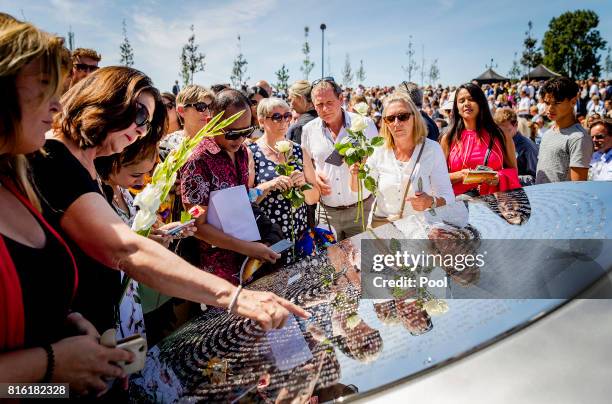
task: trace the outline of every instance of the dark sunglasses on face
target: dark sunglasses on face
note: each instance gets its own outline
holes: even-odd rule
[[[256,129],[253,125],[248,127],[243,129],[232,130],[224,132],[224,136],[226,140],[236,140],[242,137],[249,138],[255,130]]]
[[[274,113],[270,116],[265,117],[275,122],[281,122],[282,120],[289,121],[292,117],[292,116],[291,112],[286,112],[283,114],[276,112],[278,113]]]
[[[383,119],[385,123],[390,124],[394,123],[397,118],[400,122],[404,122],[408,120],[409,120],[412,115],[413,114],[408,112],[406,113],[402,113],[395,115],[391,115],[383,117]]]
[[[99,69],[99,67],[95,65],[90,65],[82,63],[78,63],[74,65],[77,70],[84,72],[93,72]]]
[[[258,105],[258,101],[254,99],[250,99],[249,102],[250,100],[250,105],[252,106],[256,106]]]
[[[136,116],[134,121],[138,127],[146,126],[150,125],[148,109],[142,104],[141,103],[137,103],[137,107]]]
[[[205,103],[206,102],[198,102],[196,103],[185,104],[184,107],[184,108],[193,107],[199,112],[204,112],[210,108],[210,105]]]

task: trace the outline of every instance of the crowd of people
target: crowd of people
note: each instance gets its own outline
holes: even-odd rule
[[[468,198],[540,184],[563,181],[612,180],[611,82],[575,81],[562,76],[543,82],[504,83],[481,86],[473,82],[450,88],[420,86],[406,81],[392,87],[343,89],[332,77],[294,82],[285,94],[278,94],[264,79],[251,88],[235,89],[226,84],[173,86],[172,92],[160,92],[145,73],[123,66],[98,67],[102,55],[91,49],[66,50],[62,39],[6,14],[0,14],[0,85],[4,91],[0,136],[0,256],[0,379],[4,382],[67,382],[80,397],[116,393],[127,378],[117,362],[134,360],[132,353],[98,344],[101,332],[114,329],[118,339],[137,334],[147,337],[151,345],[189,318],[194,308],[188,302],[223,308],[259,323],[264,329],[281,328],[290,314],[308,318],[307,311],[272,293],[242,289],[241,266],[248,257],[268,264],[268,270],[299,260],[305,249],[296,247],[281,255],[269,246],[288,238],[298,247],[307,244],[317,223],[325,223],[339,241],[363,231],[357,222],[359,168],[334,157],[336,144],[349,135],[352,122],[360,119],[354,108],[364,102],[369,110],[362,131],[368,139],[380,135],[385,140],[364,163],[379,187],[374,196],[366,188],[361,195],[365,212],[372,212],[371,227],[454,203],[457,198]],[[133,196],[145,186],[152,170],[186,139],[192,138],[215,116],[228,117],[242,113],[215,138],[205,138],[185,163],[147,238],[129,228],[137,212]],[[262,240],[247,242],[208,223],[205,214],[176,234],[170,231],[180,225],[181,213],[195,206],[207,213],[212,192],[243,185],[252,197],[252,210]],[[173,298],[144,310],[140,293],[148,288]]]

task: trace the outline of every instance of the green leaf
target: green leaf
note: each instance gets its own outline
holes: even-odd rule
[[[392,238],[390,241],[390,250],[392,254],[394,254],[398,251],[401,251],[401,243],[396,239]]]
[[[180,220],[181,223],[184,223],[192,219],[192,217],[190,213],[186,211],[181,211]]]
[[[375,194],[377,185],[375,180],[371,176],[367,176],[364,181],[364,185],[366,189]]]
[[[350,147],[345,151],[345,155],[349,157],[350,157],[357,152],[357,149]]]
[[[300,189],[301,191],[305,191],[313,189],[312,185],[308,183],[304,184]]]
[[[372,155],[374,151],[374,147],[370,146],[367,146],[366,151],[367,149],[367,156],[371,156]]]
[[[384,143],[384,138],[380,136],[376,136],[370,140],[370,144],[375,147],[378,147],[383,145]]]
[[[365,179],[367,174],[366,173],[364,170],[359,170],[358,175],[358,179],[363,180]]]

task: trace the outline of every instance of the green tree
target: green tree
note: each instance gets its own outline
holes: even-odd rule
[[[350,87],[352,84],[354,79],[354,75],[351,67],[349,54],[347,53],[346,55],[344,69],[343,67],[342,74],[342,81],[345,87]]]
[[[201,71],[203,72],[205,68],[205,55],[199,52],[198,53],[199,46],[195,42],[195,38],[194,25],[190,25],[191,35],[188,39],[187,43],[182,47],[181,62],[181,74],[184,86],[189,84],[193,84],[194,74]]]
[[[120,46],[120,64],[126,66],[130,67],[134,65],[134,58],[133,49],[128,39],[127,34],[126,22],[124,18],[123,23],[123,38],[124,36],[123,42]]]
[[[363,64],[363,60],[360,60],[360,65],[357,71],[356,70],[355,76],[359,84],[363,84],[366,78],[366,75],[365,70]]]
[[[429,71],[429,80],[431,85],[435,85],[440,77],[440,71],[438,65],[438,59],[434,59],[432,63],[431,64]]]
[[[598,15],[590,10],[579,10],[572,12],[567,12],[550,20],[548,31],[544,35],[543,43],[544,55],[544,63],[550,68],[567,76],[577,79],[584,79],[590,76],[598,77],[601,70],[599,63],[600,59],[598,52],[605,49],[606,43],[602,38],[597,28],[599,21]]]
[[[528,21],[528,29],[525,33],[525,38],[523,42],[524,48],[520,62],[520,64],[526,68],[527,72],[531,71],[535,67],[542,63],[543,59],[540,48],[536,46],[538,41],[532,35],[532,31],[533,25],[532,21]]]
[[[68,49],[72,52],[74,49],[74,33],[72,30],[71,26],[69,26],[68,37]]]
[[[282,68],[275,72],[277,79],[277,81],[276,86],[279,91],[286,93],[288,86],[289,76],[289,72],[285,65],[283,63]]]
[[[234,59],[232,71],[230,79],[234,88],[240,88],[241,86],[246,84],[250,77],[246,77],[247,67],[248,63],[243,54],[241,48],[241,38],[239,34],[237,37],[237,48],[238,52],[236,58]]]
[[[311,72],[315,65],[315,63],[310,60],[310,46],[308,40],[309,32],[309,28],[307,25],[304,29],[304,33],[305,41],[302,47],[302,52],[304,55],[304,59],[300,70],[303,74],[304,80],[308,80],[310,72]]]
[[[405,52],[408,57],[408,62],[406,66],[402,66],[402,68],[408,77],[408,81],[412,81],[412,76],[419,68],[415,58],[415,51],[413,45],[412,39],[412,35],[409,35],[408,50]]]
[[[606,57],[604,63],[604,69],[606,73],[606,78],[608,79],[612,78],[612,57],[611,53],[612,51],[610,47],[608,47]]]
[[[516,80],[520,79],[521,74],[521,70],[519,62],[517,58],[517,52],[515,52],[512,66],[508,73],[508,75],[511,79]]]

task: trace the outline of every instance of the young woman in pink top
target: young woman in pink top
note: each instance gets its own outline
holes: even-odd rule
[[[453,105],[453,116],[456,117],[449,130],[441,139],[441,145],[446,157],[451,181],[455,195],[468,193],[472,195],[485,194],[519,188],[515,148],[512,139],[507,139],[494,121],[490,112],[485,95],[477,85],[469,83],[459,87]],[[476,184],[464,184],[463,182],[469,171],[480,165],[484,165],[496,171],[497,175],[493,178]],[[489,147],[491,151],[487,153]]]

